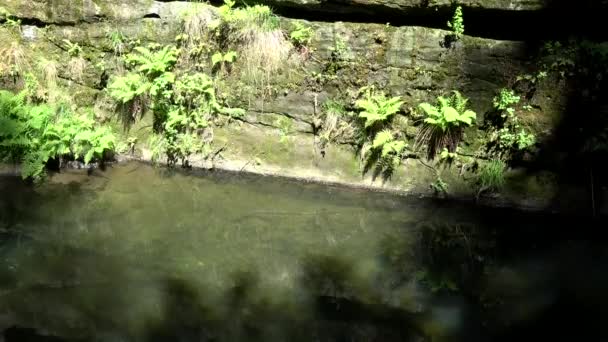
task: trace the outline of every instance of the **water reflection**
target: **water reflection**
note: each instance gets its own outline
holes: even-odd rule
[[[484,216],[456,205],[445,206],[386,195],[283,180],[213,174],[197,177],[137,164],[125,164],[88,177],[68,174],[54,177],[50,183],[34,189],[11,179],[0,180],[0,228],[3,233],[0,250],[0,329],[16,326],[36,329],[35,334],[62,336],[65,340],[102,341],[449,341],[493,340],[521,335],[525,326],[548,314],[566,291],[572,300],[591,305],[607,298],[592,296],[608,283],[602,275],[592,279],[598,284],[586,288],[583,296],[578,282],[565,282],[572,267],[582,280],[606,266],[606,251],[600,250],[594,259],[585,258],[588,248],[564,248],[541,253],[509,244],[514,240],[504,234],[505,220],[488,225]],[[535,225],[538,221],[509,217],[510,222]],[[35,332],[12,329],[7,334],[31,334]],[[503,251],[510,251],[521,259],[517,260]],[[579,268],[576,259],[588,267]]]

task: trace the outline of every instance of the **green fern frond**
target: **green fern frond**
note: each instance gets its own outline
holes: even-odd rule
[[[393,133],[389,130],[384,130],[380,132],[375,136],[375,137],[372,144],[372,148],[378,148],[383,146],[388,143],[393,141],[394,140]]]
[[[416,146],[427,145],[427,159],[433,159],[437,152],[445,148],[450,152],[454,152],[463,135],[463,127],[472,126],[476,119],[476,112],[467,109],[468,99],[464,97],[457,91],[453,91],[451,96],[448,98],[441,96],[437,97],[437,105],[434,106],[427,103],[420,103],[419,108],[427,115],[424,119],[424,126],[417,138]]]
[[[404,102],[398,97],[389,98],[383,93],[374,91],[372,87],[365,89],[363,98],[360,99],[355,102],[355,106],[361,110],[358,116],[364,120],[364,127],[368,128],[378,123],[384,123],[399,111]]]
[[[381,157],[386,157],[390,155],[400,155],[407,146],[406,142],[402,140],[397,140],[395,141],[391,141],[383,145]]]

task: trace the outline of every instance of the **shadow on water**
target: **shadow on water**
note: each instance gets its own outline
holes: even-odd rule
[[[14,179],[0,179],[1,189],[15,196],[0,198],[3,238],[0,247],[0,323],[5,341],[56,340],[58,335],[69,341],[243,341],[326,341],[419,340],[423,333],[406,309],[382,301],[381,289],[368,279],[383,273],[376,268],[373,256],[377,246],[372,229],[381,221],[387,227],[377,234],[387,234],[407,216],[390,210],[400,207],[401,199],[355,191],[350,194],[334,187],[303,185],[286,181],[216,177],[206,178],[189,178],[177,173],[157,172],[146,166],[136,165],[139,177],[135,180],[124,166],[108,172],[108,178],[58,176],[44,186],[31,188]],[[211,214],[228,207],[232,209],[220,215]]]
[[[445,234],[460,233],[462,228],[444,228],[423,231],[423,255],[414,255],[424,261],[420,267],[428,273],[415,281],[407,274],[389,275],[389,279],[378,277],[382,285],[402,289],[393,293],[402,296],[393,305],[360,278],[368,275],[346,259],[334,256],[310,256],[303,260],[302,273],[295,289],[265,288],[263,271],[243,271],[232,275],[229,283],[218,290],[189,277],[167,276],[126,264],[119,258],[96,255],[88,251],[65,250],[63,257],[55,258],[51,255],[32,257],[31,263],[43,260],[48,274],[16,274],[12,281],[3,281],[3,287],[29,282],[35,284],[11,294],[3,293],[3,311],[8,308],[21,324],[29,324],[46,333],[31,337],[33,341],[59,340],[43,336],[54,332],[71,341],[85,340],[116,341],[283,341],[417,341],[452,323],[451,341],[505,340],[528,337],[532,334],[562,340],[585,336],[606,337],[600,323],[605,316],[606,252],[597,248],[584,244],[537,246],[507,246],[513,255],[507,255],[499,262],[469,230],[465,234],[474,247],[458,237],[456,245],[445,246]],[[57,283],[52,279],[73,279],[75,271],[94,268],[100,279],[89,275],[77,283]],[[5,332],[6,341],[24,341],[23,335],[15,339],[15,330],[27,335],[34,332],[13,329]],[[49,246],[33,245],[33,249],[48,252]],[[398,255],[391,264],[396,268],[402,264]],[[23,269],[38,269],[21,260]],[[397,251],[402,248],[392,247],[386,252]]]

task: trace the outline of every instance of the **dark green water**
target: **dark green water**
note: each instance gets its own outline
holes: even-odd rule
[[[583,239],[545,239],[546,230],[556,226],[556,219],[501,211],[486,212],[474,207],[315,184],[303,184],[280,179],[218,173],[194,174],[157,169],[141,164],[124,164],[88,176],[70,172],[53,176],[47,184],[34,188],[10,177],[0,180],[0,329],[17,325],[71,340],[94,341],[406,341],[507,340],[561,321],[560,314],[579,304],[587,309],[588,323],[603,313],[604,296],[606,251],[601,244]]]

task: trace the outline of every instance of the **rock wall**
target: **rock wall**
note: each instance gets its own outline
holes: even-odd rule
[[[297,21],[313,28],[314,34],[304,57],[280,72],[263,87],[245,87],[237,77],[228,77],[221,87],[233,103],[248,112],[238,125],[219,127],[214,134],[222,159],[215,160],[214,166],[243,171],[249,171],[425,194],[430,194],[429,185],[437,175],[415,159],[407,159],[390,180],[380,180],[360,173],[362,167],[355,149],[348,144],[333,144],[321,155],[316,146],[314,119],[325,101],[337,98],[348,100],[354,90],[372,84],[393,96],[401,96],[405,103],[399,116],[410,123],[405,132],[411,140],[418,134],[412,109],[422,101],[433,102],[436,96],[458,89],[468,98],[479,119],[492,109],[492,99],[502,87],[511,87],[518,76],[537,71],[538,43],[527,41],[497,40],[466,35],[455,44],[445,45],[450,32],[440,29],[450,17],[453,10],[452,2],[445,0],[366,0],[332,1],[270,0],[263,1],[289,17],[281,17],[281,25],[287,28]],[[213,6],[176,1],[128,0],[0,0],[0,6],[22,21],[19,40],[33,64],[38,56],[59,62],[58,77],[63,84],[68,85],[77,104],[81,106],[94,106],[104,120],[111,118],[115,108],[105,89],[110,78],[121,70],[109,33],[118,31],[131,41],[171,44],[180,32],[184,12],[193,6],[202,8],[213,16],[216,10]],[[542,138],[549,135],[563,110],[564,84],[552,79],[539,84],[527,100],[532,110],[523,120]],[[548,8],[560,8],[558,3],[544,0],[462,0],[467,26],[467,13],[471,13],[473,27],[484,13],[510,15],[542,13]],[[554,189],[545,174],[514,178],[515,185],[497,200],[537,206],[548,204]],[[438,169],[439,175],[450,183],[452,193],[468,197],[475,193],[471,182],[460,177],[459,164],[449,169]],[[66,66],[70,59],[64,40],[79,44],[83,49],[86,67],[82,75],[74,76]],[[146,140],[149,133],[150,119],[144,119],[122,135]],[[322,77],[334,55],[338,41],[344,45],[341,64],[330,77]],[[16,41],[8,28],[1,28],[0,43],[7,45]],[[583,3],[578,9],[589,12],[606,5],[606,1]],[[463,147],[465,152],[476,149],[474,132],[468,132],[467,142]],[[382,19],[404,17],[402,23],[429,24],[416,26],[388,24]],[[488,22],[488,36],[497,31],[495,23]],[[140,153],[145,158],[149,158],[149,151],[142,147]],[[4,79],[4,87],[17,86]],[[296,18],[314,19],[317,14],[320,19],[304,21]],[[199,161],[199,165],[207,165],[209,161]],[[338,20],[351,18],[353,22]]]

